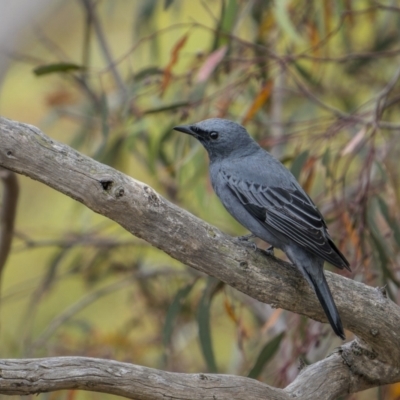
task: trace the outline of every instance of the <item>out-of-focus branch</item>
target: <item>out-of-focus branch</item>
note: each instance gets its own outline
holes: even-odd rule
[[[271,99],[271,126],[270,130],[273,138],[278,140],[284,135],[284,131],[282,121],[283,110],[284,94],[285,70],[284,68],[281,68],[277,74],[274,83]],[[272,148],[273,153],[272,154],[279,159],[282,155],[283,145],[279,144]]]
[[[400,66],[395,72],[393,76],[387,84],[381,91],[377,96],[376,102],[375,113],[375,123],[376,127],[378,127],[380,118],[384,111],[387,105],[387,98],[389,94],[393,89],[399,79],[400,75]]]
[[[119,90],[121,97],[121,104],[125,104],[128,100],[128,95],[126,87],[124,82],[113,60],[114,60],[108,45],[106,39],[105,35],[95,10],[95,6],[91,0],[81,0],[83,5],[85,8],[89,18],[90,18],[94,28],[99,44],[104,56],[105,60],[109,66],[112,75]]]
[[[52,140],[35,127],[2,118],[0,122],[0,166],[31,177],[81,202],[91,209],[115,221],[132,233],[193,268],[216,278],[260,301],[304,315],[319,321],[327,321],[315,295],[301,276],[297,269],[288,264],[242,245],[213,227],[163,198],[148,186],[79,153],[67,146]],[[297,399],[334,399],[341,395],[376,386],[400,381],[400,370],[397,365],[400,354],[400,337],[397,330],[400,325],[400,308],[388,299],[384,291],[375,289],[327,271],[326,275],[345,328],[355,333],[359,338],[341,348],[339,352],[307,368],[286,390],[291,396],[295,394]],[[200,383],[191,380],[187,383],[184,396],[180,392],[154,391],[151,374],[160,378],[170,377],[171,381],[164,381],[163,388],[174,386],[175,375],[153,370],[147,373],[147,389],[152,387],[152,394],[138,395],[134,398],[151,399],[170,397],[189,399],[206,398]],[[50,390],[57,386],[49,386],[49,382],[55,384],[55,380],[46,381],[48,372],[51,377],[54,370],[51,366],[41,370],[40,380],[23,379],[24,385],[17,387],[15,379],[12,391],[4,378],[5,370],[1,365],[2,373],[0,380],[0,392],[3,383],[4,393],[19,394]],[[249,395],[249,388],[239,376],[229,382],[223,380],[224,389],[228,397],[224,397],[218,392],[218,398],[285,398],[275,389],[262,384],[263,396]],[[80,386],[80,373],[72,375],[75,380],[74,388],[94,389],[98,383],[96,372],[90,373],[91,379]],[[125,385],[123,375],[119,374],[118,388],[112,393],[125,395],[119,389]],[[101,379],[95,391],[101,388],[106,392],[110,385],[101,386],[105,380]],[[212,379],[207,377],[215,391],[219,387]],[[245,397],[238,387],[246,388]],[[21,379],[22,374],[16,375],[14,366],[14,377]],[[12,365],[13,361],[7,360],[5,365]],[[181,383],[185,375],[179,375]],[[251,380],[252,387],[258,384]],[[60,385],[59,389],[70,387]]]
[[[390,130],[400,130],[400,124],[393,123],[386,121],[380,121],[376,119],[376,112],[367,111],[361,114],[350,114],[340,110],[324,102],[319,98],[310,90],[297,78],[295,74],[290,71],[288,68],[286,72],[290,73],[291,77],[303,95],[313,102],[318,105],[322,108],[331,113],[340,119],[362,124],[366,126],[372,126]],[[388,83],[389,93],[392,88],[391,82]],[[393,79],[396,78],[394,83],[398,80],[397,71]],[[381,94],[378,94],[378,98],[384,98],[386,95],[381,96]],[[367,117],[372,114],[372,117]]]
[[[109,249],[124,247],[147,247],[150,245],[144,241],[136,240],[118,240],[110,238],[93,236],[89,234],[83,235],[70,234],[69,236],[67,233],[65,238],[58,239],[36,240],[32,239],[26,235],[16,231],[15,236],[23,242],[21,245],[14,249],[14,251],[22,251],[28,249],[44,247],[52,247],[52,246],[61,248],[80,247],[89,247]]]
[[[17,177],[15,173],[0,167],[0,178],[3,183],[3,195],[0,213],[0,284],[1,282],[1,276],[9,254],[12,242],[15,222],[19,189]]]
[[[96,290],[88,294],[70,306],[48,323],[47,327],[44,331],[29,347],[30,355],[32,351],[45,345],[45,344],[59,327],[79,312],[100,298],[134,284],[139,279],[147,279],[161,276],[178,275],[186,275],[186,271],[181,271],[174,269],[162,268],[164,269],[159,269],[147,271],[140,271],[130,276],[132,277],[124,277],[123,279]]]

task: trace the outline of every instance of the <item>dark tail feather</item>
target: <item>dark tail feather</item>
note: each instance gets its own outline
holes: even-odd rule
[[[345,336],[341,320],[330,290],[325,277],[323,271],[321,271],[321,275],[317,278],[308,273],[309,278],[312,283],[317,296],[322,306],[331,326],[336,334],[345,341]]]

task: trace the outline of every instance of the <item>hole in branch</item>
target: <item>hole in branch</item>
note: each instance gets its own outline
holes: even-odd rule
[[[106,191],[110,190],[113,184],[113,181],[109,180],[101,180],[100,182],[104,190]]]

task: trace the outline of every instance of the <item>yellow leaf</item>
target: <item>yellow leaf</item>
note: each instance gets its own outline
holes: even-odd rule
[[[312,185],[314,181],[315,173],[315,163],[317,159],[314,157],[310,157],[305,164],[303,168],[303,170],[308,172],[306,173],[308,173],[303,185],[302,185],[304,190],[308,193],[310,192]]]
[[[275,24],[275,20],[273,14],[274,13],[266,12],[262,20],[262,22],[259,26],[259,30],[258,35],[259,37],[263,37],[266,34],[273,28]]]
[[[275,309],[270,317],[263,326],[261,330],[262,333],[266,333],[268,330],[270,328],[275,325],[282,312],[282,309]]]
[[[236,324],[238,323],[238,319],[232,306],[227,297],[225,297],[224,302],[224,306],[227,313],[231,320]]]
[[[310,22],[308,25],[308,31],[310,43],[311,43],[313,56],[316,57],[320,56],[320,46],[321,40],[320,35],[318,31],[318,29],[316,25]]]
[[[387,399],[390,400],[400,400],[400,383],[396,383],[388,386],[388,395]]]
[[[272,90],[272,80],[268,80],[256,97],[250,107],[242,121],[243,125],[253,118],[253,117],[269,98]]]
[[[361,258],[361,241],[357,231],[354,227],[348,212],[345,212],[341,214],[343,223],[347,234],[346,236],[346,240],[350,240],[352,244],[353,249],[355,249],[356,255],[356,260],[362,259]]]
[[[229,301],[227,297],[225,297],[224,302],[224,306],[227,313],[229,317],[238,327],[242,338],[246,339],[250,336],[245,326],[244,325],[242,320],[236,314],[234,309]]]

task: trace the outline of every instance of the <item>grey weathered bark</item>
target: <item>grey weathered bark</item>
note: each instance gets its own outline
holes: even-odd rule
[[[93,160],[60,143],[54,141],[32,126],[0,118],[0,166],[35,179],[79,201],[95,211],[115,221],[132,233],[193,268],[212,276],[261,301],[325,322],[326,318],[315,296],[296,269],[289,264],[245,247],[217,229],[167,201],[147,185]],[[399,357],[400,353],[400,308],[388,299],[382,291],[328,272],[327,278],[346,329],[352,331],[359,338],[341,347],[336,353],[308,367],[286,389],[276,389],[247,378],[207,375],[202,384],[199,375],[174,374],[130,365],[128,369],[140,375],[145,380],[138,380],[135,374],[129,376],[130,388],[125,390],[125,377],[109,372],[109,385],[105,385],[89,367],[91,362],[76,358],[36,360],[4,360],[0,365],[0,393],[17,394],[56,390],[69,387],[108,392],[115,386],[115,392],[131,398],[146,399],[157,399],[163,396],[189,399],[210,398],[217,392],[220,399],[242,399],[238,387],[256,391],[252,398],[277,399],[334,399],[338,396],[376,386],[400,381]],[[107,373],[107,361],[96,360],[96,365]],[[60,374],[60,387],[50,377],[58,370]],[[184,394],[177,383],[186,378]],[[69,378],[61,379],[71,367]],[[159,382],[156,390],[152,389],[155,381]]]

